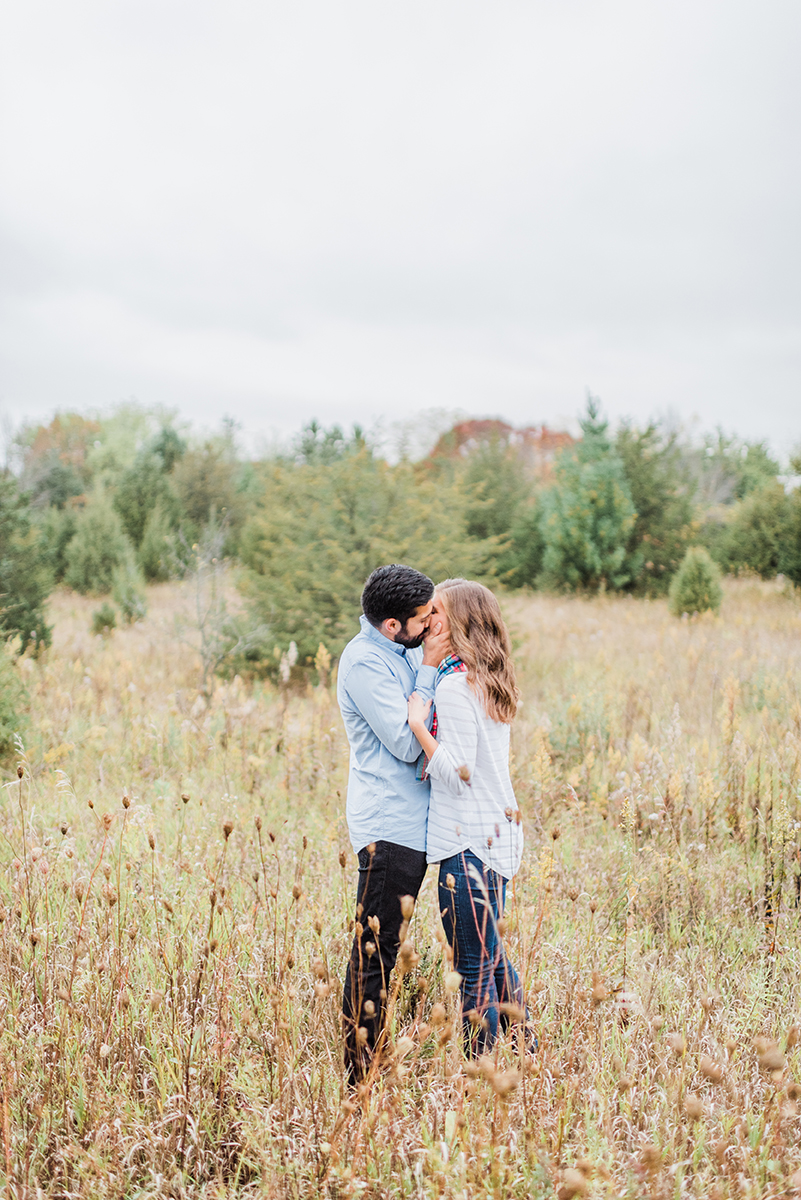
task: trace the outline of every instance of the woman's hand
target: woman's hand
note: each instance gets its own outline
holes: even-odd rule
[[[425,701],[415,691],[408,697],[408,723],[413,732],[417,733],[421,729],[425,729],[425,723],[431,707],[432,700]]]

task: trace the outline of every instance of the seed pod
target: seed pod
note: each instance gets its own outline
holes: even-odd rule
[[[406,921],[410,920],[414,912],[415,902],[414,898],[410,895],[403,895],[400,899],[401,912],[403,917]]]
[[[438,1002],[433,1005],[430,1016],[430,1022],[433,1027],[438,1027],[444,1024],[447,1019],[447,1013],[444,1005]]]
[[[760,1054],[758,1059],[760,1067],[767,1072],[774,1074],[782,1072],[786,1065],[786,1059],[784,1055],[776,1045],[769,1046]]]
[[[701,1055],[699,1062],[700,1069],[705,1078],[714,1083],[719,1083],[723,1076],[723,1066],[707,1055]]]
[[[562,1184],[557,1191],[558,1200],[573,1200],[577,1197],[586,1196],[588,1189],[588,1180],[583,1172],[575,1168],[566,1168],[563,1174]]]
[[[227,818],[223,824],[223,829],[224,837],[227,842],[234,828],[233,821]]]

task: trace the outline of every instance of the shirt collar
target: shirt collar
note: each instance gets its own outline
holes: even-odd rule
[[[369,638],[383,647],[403,656],[406,656],[406,647],[388,638],[372,625],[364,615],[360,615],[360,621],[361,629]]]

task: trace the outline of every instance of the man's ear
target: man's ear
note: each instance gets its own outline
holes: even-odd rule
[[[393,640],[397,634],[402,629],[402,625],[400,621],[394,618],[388,618],[382,623],[380,628],[384,635]]]

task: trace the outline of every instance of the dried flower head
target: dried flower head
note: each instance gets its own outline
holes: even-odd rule
[[[223,831],[224,837],[227,842],[233,830],[234,826],[233,821],[229,818],[224,821],[223,826]]]
[[[723,1066],[707,1055],[701,1055],[699,1061],[699,1067],[703,1076],[714,1083],[719,1083],[723,1076]]]
[[[557,1200],[572,1200],[576,1197],[586,1196],[589,1186],[588,1180],[584,1172],[576,1168],[569,1167],[564,1170],[561,1184],[557,1191]]]
[[[438,1002],[433,1005],[430,1016],[430,1022],[433,1027],[438,1027],[444,1024],[447,1019],[447,1013],[445,1007],[442,1003]]]
[[[667,1034],[666,1041],[673,1053],[680,1057],[684,1055],[686,1051],[686,1041],[684,1037],[677,1033]]]

